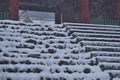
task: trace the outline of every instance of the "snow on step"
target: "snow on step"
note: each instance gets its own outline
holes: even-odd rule
[[[36,58],[33,58],[25,55],[25,57],[23,54],[23,57],[16,57],[18,58],[14,57],[10,58],[11,57],[4,57],[0,59],[0,63],[1,65],[6,64],[15,64],[13,65],[18,64],[28,64],[28,65],[32,64],[36,64],[47,65],[47,66],[55,64],[58,65],[62,66],[63,65],[74,65],[87,64],[91,62],[92,61],[94,61],[94,59],[89,60],[79,59],[79,55],[78,57],[76,56],[68,56],[60,57],[61,55],[60,56],[54,55],[56,56],[52,55],[47,55],[49,56],[45,55],[47,56],[43,55],[41,56],[37,55],[40,57]]]
[[[52,73],[50,74],[59,73],[66,73],[70,74],[79,73],[89,74],[98,72],[102,72],[100,68],[96,66],[92,66],[92,67],[88,65],[79,65],[71,66],[67,65],[69,66],[63,65],[62,67],[58,65],[45,66],[43,65],[35,65],[37,64],[33,65],[28,65],[22,64],[19,64],[15,65],[1,65],[0,68],[1,73],[3,70],[3,72],[14,73],[24,73],[22,72],[29,73],[41,73],[48,72],[48,74]],[[33,69],[37,69],[36,68],[40,70],[41,71],[37,72]]]
[[[120,52],[111,52],[99,51],[93,51],[88,53],[90,54],[94,57],[99,56],[107,56],[116,57],[120,57]]]
[[[118,42],[109,42],[97,41],[81,41],[80,44],[82,46],[90,45],[95,46],[107,46],[120,47],[120,43]]]
[[[120,70],[106,70],[103,72],[109,73],[112,79],[113,78],[120,78]]]
[[[81,54],[81,57],[85,59],[98,58],[96,57],[100,58],[109,57],[107,58],[112,57],[114,58],[115,57],[120,57],[120,52],[112,52],[100,51],[93,51],[89,52]]]
[[[112,80],[120,80],[120,78],[115,78]]]
[[[84,40],[85,41],[99,41],[112,42],[120,42],[120,39],[118,38],[105,38],[93,37],[84,37],[80,36],[82,37],[77,37],[77,42],[79,42]]]
[[[120,71],[120,64],[118,63],[112,63],[100,62],[102,63],[97,64],[101,67],[102,71],[109,70],[116,70]]]
[[[97,56],[97,58],[98,58],[100,62],[107,62],[116,63],[120,63],[120,58],[118,57],[112,57],[108,56],[110,57],[102,56]]]
[[[107,31],[118,31],[119,33],[120,29],[119,27],[116,28],[112,27],[114,28],[107,27],[109,28],[101,27],[93,27],[87,26],[89,27],[85,26],[68,26],[67,25],[66,30],[74,29],[78,29],[79,31],[79,29],[88,30],[94,30]]]
[[[81,79],[88,80],[93,80],[91,79],[96,80],[96,79],[103,80],[110,80],[109,75],[108,75],[104,73],[94,73],[88,74],[80,73],[82,74],[75,73],[71,75],[71,74],[64,73],[60,74],[48,74],[47,72],[45,73],[38,74],[36,73],[31,73],[25,74],[27,73],[21,74],[23,73],[16,73],[18,74],[14,73],[2,73],[4,74],[0,75],[1,79],[5,80],[9,79],[16,80],[48,80],[52,79],[61,80],[61,79],[66,80],[76,80],[74,79],[81,80]],[[101,74],[103,75],[100,75]]]
[[[120,33],[120,32],[114,31],[108,31],[96,30],[89,30],[77,29],[71,29],[68,31],[69,35],[73,34],[74,32],[83,33],[95,33],[99,34],[97,33],[108,34],[114,34],[119,35]]]
[[[120,52],[120,47],[115,47],[103,46],[92,46],[86,45],[88,46],[83,46],[83,49],[80,50],[87,52],[94,51],[102,51],[115,52]]]
[[[79,26],[83,26],[88,27],[86,26],[91,27],[91,26],[94,27],[102,27],[115,28],[119,28],[119,26],[111,25],[102,25],[98,24],[100,25],[96,24],[89,24],[77,23],[63,23],[63,26],[74,26],[78,27]]]
[[[95,37],[108,38],[120,38],[120,35],[108,34],[102,34],[98,33],[100,34],[96,33],[88,33],[90,34],[86,33],[81,33],[75,32],[72,34],[74,38],[75,37],[81,36],[82,38],[82,36],[87,37]]]

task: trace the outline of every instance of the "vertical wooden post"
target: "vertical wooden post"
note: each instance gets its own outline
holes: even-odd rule
[[[71,6],[69,4],[67,0],[64,0],[64,1],[61,6],[62,16],[62,23],[67,22],[73,22],[71,21],[72,17],[70,14],[71,14],[70,9]]]
[[[60,6],[57,6],[55,12],[55,24],[61,24],[61,11]]]
[[[62,22],[66,22],[75,23],[80,23],[81,21],[80,7],[80,0],[64,0],[63,4],[62,5]]]
[[[10,20],[19,20],[19,0],[10,0],[9,4],[10,2],[9,14],[10,12]]]
[[[86,23],[89,24],[90,22],[90,15],[89,4],[89,0],[80,0],[81,6],[81,17],[82,23]]]
[[[117,6],[117,11],[118,23],[120,26],[120,0],[117,0],[117,4],[116,2]]]

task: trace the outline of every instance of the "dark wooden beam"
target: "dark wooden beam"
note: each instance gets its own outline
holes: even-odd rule
[[[55,12],[55,24],[61,24],[61,10],[59,6],[57,6]]]

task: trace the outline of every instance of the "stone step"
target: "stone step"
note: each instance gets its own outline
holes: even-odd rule
[[[58,47],[58,48],[54,48],[54,47],[52,48],[52,47],[46,47],[46,45],[40,45],[40,46],[39,45],[34,48],[34,49],[29,49],[29,48],[16,48],[16,47],[10,47],[10,48],[6,47],[3,46],[4,48],[0,47],[1,50],[0,50],[0,52],[3,52],[3,53],[14,53],[14,54],[31,54],[31,53],[35,53],[36,54],[36,53],[39,53],[39,54],[58,54],[61,53],[62,54],[66,53],[67,55],[68,53],[70,54],[71,53],[71,54],[79,54],[79,51],[81,51],[79,50],[80,48],[77,48],[77,47],[72,47],[72,48],[70,48],[68,47],[67,49],[66,47],[64,48],[64,47]],[[62,50],[64,50],[62,51]],[[63,51],[65,51],[63,52]]]
[[[6,31],[9,33],[4,32],[0,32],[0,35],[9,36],[14,36],[12,37],[20,36],[24,35],[22,36],[29,34],[33,36],[33,35],[40,36],[44,36],[42,35],[47,36],[52,36],[53,35],[59,37],[65,37],[67,34],[65,32],[61,32],[47,31],[37,31],[39,32],[35,31],[34,32],[32,31],[24,31],[16,32],[16,34],[14,34],[15,30],[14,32],[10,32]]]
[[[67,27],[65,26],[69,27],[68,26],[81,27],[81,26],[86,27],[98,27],[111,28],[120,28],[119,26],[111,25],[102,25],[98,24],[100,25],[96,24],[88,24],[76,23],[63,23],[63,26]]]
[[[97,37],[102,38],[120,38],[120,35],[108,34],[103,34],[91,33],[87,34],[89,33],[78,33],[76,32],[72,34],[74,38],[75,37],[95,37],[99,38]]]
[[[5,52],[7,53],[1,53],[0,56],[3,57],[16,58],[31,58],[44,59],[73,59],[78,60],[79,58],[79,54],[73,54],[69,52],[68,53],[64,52],[60,54],[59,53],[53,54],[42,54],[39,52],[30,52],[25,54],[21,53],[13,53],[7,52],[9,53]],[[63,55],[65,56],[60,56]]]
[[[120,52],[120,47],[115,47],[103,46],[84,46],[83,49],[80,49],[85,52],[98,51],[102,51],[115,52]]]
[[[78,29],[87,30],[92,30],[105,31],[115,31],[119,32],[120,30],[120,28],[118,26],[117,28],[111,27],[96,27],[90,26],[92,27],[88,26],[67,26],[66,28],[66,32],[67,31],[71,29],[76,29],[80,30]]]
[[[104,72],[108,73],[110,75],[111,79],[116,78],[120,78],[120,70],[105,70]]]
[[[95,80],[93,79],[98,80],[110,80],[110,76],[106,73],[101,72],[99,73],[83,74],[85,73],[74,73],[71,75],[75,75],[73,76],[70,75],[72,74],[64,73],[60,74],[62,73],[57,73],[51,74],[47,72],[43,72],[45,73],[39,73],[41,74],[35,73],[23,73],[25,74],[21,73],[2,73],[2,75],[0,75],[1,79],[4,80],[83,80],[81,79],[88,80]],[[98,75],[101,74],[103,75]],[[95,76],[92,76],[93,75]]]
[[[21,47],[25,48],[33,46],[34,46],[36,45],[27,43],[23,42],[16,42],[4,41],[6,42],[2,41],[4,42],[0,42],[1,46],[4,47],[12,47],[16,48],[14,47],[18,48],[16,47],[23,48]]]
[[[115,57],[120,57],[120,52],[110,52],[98,51],[93,51],[89,53],[89,55],[90,53],[92,57],[102,56]]]
[[[90,30],[78,29],[70,29],[68,32],[69,36],[75,32],[80,33],[91,33],[104,34],[112,34],[119,35],[120,33],[120,32],[114,31],[106,31],[94,30]]]
[[[111,62],[107,63],[109,62],[105,62],[97,64],[101,67],[102,71],[109,70],[119,70],[120,72],[120,63],[109,63]]]
[[[67,43],[76,42],[76,39],[63,38],[57,37],[54,39],[44,40],[44,42],[47,42],[51,44],[57,43],[61,43],[62,44]]]
[[[29,65],[33,64],[40,65],[44,65],[48,66],[53,65],[60,65],[58,66],[69,65],[67,66],[71,65],[71,66],[75,65],[79,65],[84,64],[82,65],[89,64],[95,64],[92,62],[96,61],[94,59],[88,60],[84,60],[77,58],[79,59],[74,58],[73,60],[73,58],[69,59],[64,58],[64,57],[60,59],[55,57],[55,59],[51,58],[46,59],[48,58],[45,57],[44,59],[37,59],[28,57],[24,58],[13,58],[5,57],[0,59],[0,64],[3,65],[9,65],[9,64],[13,65],[22,64],[20,65],[24,64]]]
[[[108,56],[110,57],[104,56],[97,56],[98,61],[101,62],[102,62],[115,63],[120,63],[120,58],[118,57],[112,57]]]
[[[34,24],[29,24],[24,22],[18,21],[7,21],[9,20],[5,21],[6,20],[2,21],[1,20],[0,24],[5,25],[20,26],[26,26],[33,27],[31,26],[41,27],[41,25],[40,24],[32,23]]]
[[[81,47],[89,45],[94,46],[107,46],[116,47],[120,47],[120,43],[118,42],[109,42],[97,41],[81,41],[80,43]]]
[[[120,80],[120,78],[113,78],[113,80]]]
[[[120,39],[118,38],[105,38],[93,37],[77,37],[77,42],[84,41],[98,41],[111,42],[120,42]]]
[[[88,65],[84,65],[78,66],[80,65],[70,66],[62,66],[62,67],[58,65],[56,65],[52,66],[52,65],[48,67],[41,65],[42,66],[38,65],[21,65],[17,64],[19,65],[1,65],[0,67],[0,71],[4,72],[13,73],[44,73],[44,71],[45,71],[51,74],[58,73],[66,73],[70,74],[77,73],[85,73],[86,74],[95,73],[95,70],[101,70],[95,67],[97,66],[92,66],[92,67]]]

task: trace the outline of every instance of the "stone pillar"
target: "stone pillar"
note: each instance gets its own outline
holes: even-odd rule
[[[81,7],[80,5],[81,9],[81,19],[82,23],[86,23],[89,24],[90,22],[90,15],[89,4],[89,0],[80,0]]]
[[[19,0],[10,0],[9,4],[10,3],[9,11],[10,15],[10,20],[17,20],[15,21],[19,20]]]

